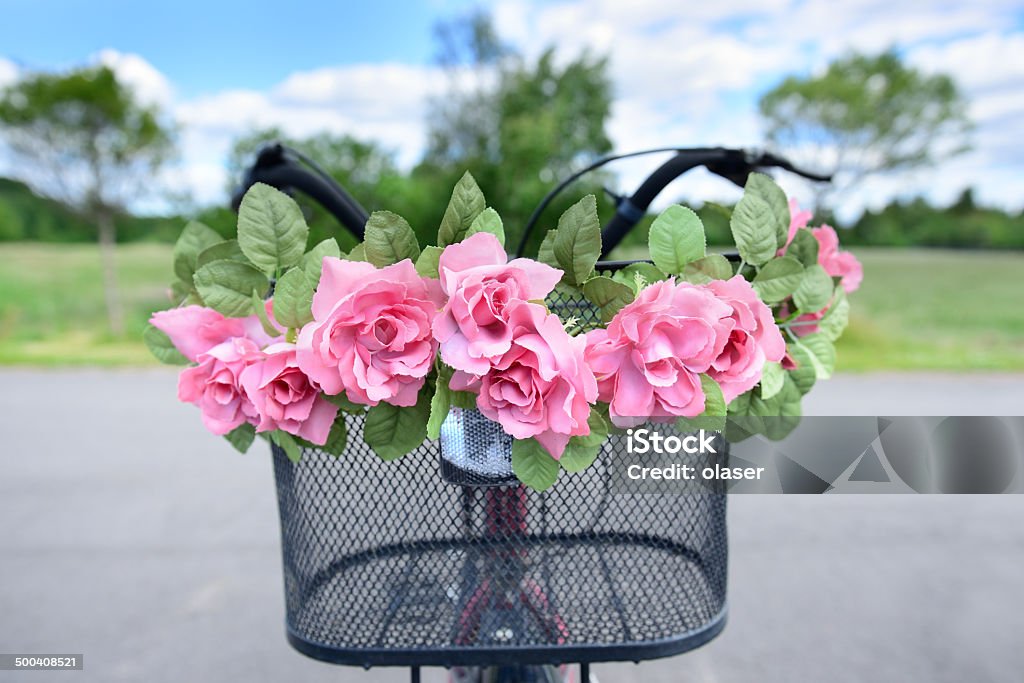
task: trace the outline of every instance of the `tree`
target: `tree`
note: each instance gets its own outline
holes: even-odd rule
[[[586,162],[608,152],[612,145],[605,129],[610,112],[612,94],[606,59],[583,53],[567,63],[557,60],[551,47],[532,62],[499,42],[488,15],[479,12],[440,26],[435,32],[441,42],[439,62],[449,73],[449,89],[432,103],[428,125],[428,145],[425,158],[412,175],[436,184],[438,193],[450,188],[464,171],[470,169],[489,200],[504,218],[509,248],[514,247],[531,212],[553,185]],[[568,192],[551,210],[553,216],[574,200]],[[545,230],[539,229],[531,246],[536,248]]]
[[[847,190],[869,175],[902,171],[930,164],[966,150],[965,137],[970,128],[966,102],[952,78],[946,75],[927,75],[904,64],[896,51],[892,49],[875,56],[851,54],[832,62],[823,75],[806,77],[790,76],[760,97],[759,108],[766,125],[767,142],[798,163],[834,173],[833,189],[822,189],[837,194]]]
[[[138,197],[152,182],[154,172],[169,156],[173,148],[172,131],[157,108],[140,103],[130,88],[119,81],[111,69],[102,66],[76,69],[66,73],[43,73],[31,74],[9,86],[0,95],[0,125],[11,150],[25,161],[21,177],[40,192],[64,202],[96,225],[101,255],[106,305],[111,332],[117,336],[123,333],[123,314],[117,282],[116,261],[116,221],[129,199]]]

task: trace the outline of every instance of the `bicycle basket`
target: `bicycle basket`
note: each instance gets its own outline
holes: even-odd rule
[[[296,465],[275,447],[273,456],[280,513],[289,642],[304,654],[330,662],[364,666],[383,665],[457,666],[639,660],[678,654],[707,642],[724,627],[727,555],[725,494],[710,489],[673,495],[620,493],[611,484],[612,463],[625,448],[624,437],[611,437],[593,466],[578,474],[563,473],[556,484],[541,494],[517,485],[487,487],[453,485],[439,476],[440,448],[429,440],[397,461],[383,462],[362,442],[363,417],[349,415],[349,449],[338,459],[310,448]],[[548,305],[564,317],[597,315],[589,303],[555,296]]]

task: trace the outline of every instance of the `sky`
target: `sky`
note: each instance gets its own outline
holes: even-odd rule
[[[479,6],[491,10],[500,36],[530,58],[552,44],[564,62],[585,50],[609,56],[616,99],[608,129],[617,152],[652,147],[699,145],[760,146],[764,137],[755,108],[759,95],[789,74],[814,74],[850,50],[876,52],[895,45],[908,62],[923,71],[950,73],[968,97],[973,120],[972,151],[938,165],[898,175],[872,178],[846,199],[840,217],[883,205],[892,199],[923,195],[937,203],[950,203],[965,187],[973,187],[979,200],[1016,211],[1024,204],[1024,0],[901,0],[722,0],[706,3],[675,3],[664,0],[498,0],[484,4],[455,0],[295,3],[218,2],[181,0],[174,3],[64,0],[0,0],[0,86],[24,73],[104,62],[134,87],[140,99],[161,105],[179,124],[180,157],[154,184],[175,194],[187,193],[200,205],[226,201],[225,157],[233,139],[256,126],[278,125],[294,136],[327,130],[376,140],[395,153],[400,166],[411,167],[423,154],[427,100],[443,92],[447,82],[434,61],[433,24]],[[731,201],[739,191],[715,176],[697,173],[678,180],[662,198]],[[618,165],[619,190],[631,191],[661,160],[650,158]],[[810,188],[782,173],[777,178],[790,193],[807,201]],[[10,160],[0,157],[0,173],[17,172]]]

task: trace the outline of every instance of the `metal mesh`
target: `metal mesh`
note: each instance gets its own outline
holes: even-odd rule
[[[554,487],[541,494],[520,486],[486,487],[452,485],[439,475],[440,447],[430,441],[398,460],[384,463],[362,441],[363,417],[349,415],[349,448],[339,459],[312,449],[295,465],[275,447],[274,462],[280,510],[289,639],[299,650],[324,660],[357,665],[445,665],[562,663],[572,661],[638,660],[678,653],[706,642],[724,626],[727,551],[724,494],[710,491],[676,495],[614,494],[608,464],[625,450],[624,436],[611,438],[592,467],[580,474],[563,473]]]
[[[488,419],[478,411],[452,408],[440,429],[441,475],[447,483],[471,486],[496,486],[514,484],[518,481],[511,468],[511,455],[513,440],[498,424]]]

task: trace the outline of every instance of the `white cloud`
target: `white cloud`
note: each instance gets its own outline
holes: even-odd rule
[[[109,67],[117,75],[118,80],[131,86],[139,100],[145,104],[166,107],[174,101],[174,90],[167,78],[157,69],[142,57],[136,54],[124,53],[111,49],[104,49],[93,56],[91,61]]]
[[[179,160],[161,173],[161,181],[174,193],[188,192],[199,205],[226,202],[226,156],[234,139],[256,128],[278,126],[287,134],[300,137],[326,131],[374,140],[397,152],[399,164],[410,168],[420,157],[425,145],[425,122],[429,97],[444,91],[445,77],[437,68],[390,63],[358,64],[296,72],[267,90],[226,90],[189,99],[180,97],[167,77],[141,56],[106,48],[92,56],[89,61],[109,66],[132,88],[143,102],[162,106],[179,125]],[[0,84],[17,76],[18,68],[0,57]],[[144,207],[153,208],[150,200]]]
[[[374,140],[398,153],[398,163],[408,168],[420,158],[425,145],[425,121],[429,97],[442,92],[445,82],[440,70],[428,67],[383,63],[330,67],[294,73],[266,91],[246,90],[228,90],[180,102],[174,108],[175,115],[183,127],[182,150],[187,163],[179,176],[200,203],[223,201],[226,179],[224,161],[233,139],[255,128],[279,127],[287,134],[299,137],[326,131]]]
[[[0,87],[3,87],[17,80],[19,72],[18,66],[13,62],[0,57]]]
[[[584,50],[609,57],[615,98],[608,129],[617,152],[660,146],[758,145],[763,136],[755,105],[758,94],[787,74],[820,72],[832,58],[853,49],[871,51],[899,45],[910,63],[926,71],[952,73],[969,97],[971,117],[977,122],[973,151],[936,167],[905,174],[875,177],[847,202],[845,214],[922,192],[939,201],[950,201],[964,186],[975,185],[981,198],[1014,209],[1024,205],[1024,142],[1024,39],[1018,0],[905,0],[733,0],[683,5],[656,0],[564,0],[498,0],[492,8],[501,36],[532,58],[548,45],[558,45],[556,59],[563,64]],[[140,56],[104,49],[93,60],[110,65],[147,100],[166,106],[182,125],[182,161],[163,176],[168,183],[191,190],[199,202],[224,202],[224,161],[232,139],[255,127],[278,126],[296,137],[324,130],[372,139],[397,152],[401,166],[413,165],[424,150],[429,97],[443,92],[449,83],[437,68],[399,63],[349,64],[296,72],[262,91],[232,89],[184,99],[163,74]],[[694,201],[735,199],[737,191],[725,181],[707,173],[690,175],[667,190],[661,202],[683,195]],[[611,167],[620,172],[619,189],[632,190],[662,159],[647,157]],[[785,188],[804,200],[811,198],[807,185],[781,174]],[[17,66],[0,58],[0,84],[17,76]]]
[[[911,63],[925,70],[952,73],[970,97],[970,114],[977,123],[973,151],[933,168],[897,175],[877,176],[847,199],[843,213],[850,218],[866,207],[878,207],[893,198],[925,193],[935,201],[951,201],[965,186],[976,185],[981,198],[1013,209],[1024,205],[1019,188],[1024,174],[1024,76],[1024,34],[1019,27],[1019,3],[1009,0],[979,0],[968,4],[953,0],[911,0],[899,3],[882,0],[771,0],[743,0],[685,6],[652,0],[624,3],[613,0],[573,0],[556,3],[504,0],[496,4],[495,17],[506,36],[536,52],[547,44],[557,44],[563,61],[585,49],[610,56],[617,97],[608,130],[618,150],[677,145],[718,145],[757,146],[763,137],[755,106],[758,93],[789,73],[811,73],[823,70],[828,61],[851,50],[878,51],[896,45],[905,51]],[[711,174],[692,174],[678,184],[678,192],[695,201],[735,199],[736,189]],[[656,158],[626,163],[620,186],[629,191],[660,163]],[[812,196],[809,185],[784,173],[778,176],[785,188],[807,202]],[[675,187],[669,187],[658,203],[677,198]]]

